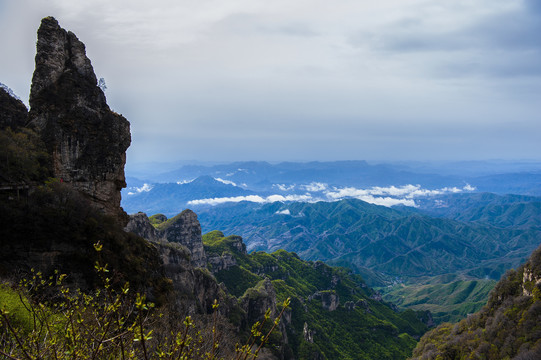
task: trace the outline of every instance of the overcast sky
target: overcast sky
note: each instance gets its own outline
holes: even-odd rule
[[[189,160],[214,161],[254,160],[327,160],[350,159],[387,160],[541,159],[541,0],[387,0],[369,1],[347,0],[121,0],[0,0],[0,79],[27,103],[34,62],[36,33],[41,18],[52,14],[64,28],[72,31],[84,42],[98,78],[106,78],[108,104],[131,121],[132,143],[128,153],[128,162]]]

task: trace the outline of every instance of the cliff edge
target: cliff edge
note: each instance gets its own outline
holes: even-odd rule
[[[104,93],[97,85],[97,80],[91,63],[86,55],[85,46],[73,33],[62,29],[54,17],[47,17],[42,20],[38,33],[37,50],[35,60],[36,66],[31,85],[29,123],[42,139],[51,158],[53,176],[70,185],[87,196],[94,205],[108,215],[112,215],[127,223],[127,216],[120,207],[120,190],[126,186],[124,171],[127,149],[131,143],[130,124],[124,117],[112,111],[107,104]]]

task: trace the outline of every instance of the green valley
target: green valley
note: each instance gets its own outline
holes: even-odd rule
[[[408,208],[393,209],[374,205],[353,198],[336,202],[255,204],[245,202],[217,207],[198,213],[203,230],[219,229],[225,232],[238,234],[245,239],[248,250],[274,251],[280,249],[296,252],[302,259],[326,261],[330,264],[348,267],[361,274],[382,274],[389,282],[398,277],[402,282],[421,276],[433,276],[457,273],[477,278],[499,279],[506,270],[518,266],[537,247],[541,238],[541,229],[535,226],[522,228],[502,228],[490,225],[422,215]],[[379,281],[384,278],[373,275],[365,278]],[[541,216],[538,212],[532,211],[529,216]],[[374,282],[369,285],[385,285]]]
[[[429,310],[432,314],[435,323],[448,322],[456,322],[481,309],[486,303],[488,295],[496,283],[496,280],[476,279],[463,279],[459,276],[447,275],[424,279],[420,279],[414,282],[407,284],[397,284],[379,289],[383,294],[383,299],[393,303],[402,308],[417,310]]]
[[[211,264],[220,264],[219,259],[229,258],[229,266],[212,269],[216,278],[241,299],[252,296],[253,287],[261,287],[265,281],[271,281],[278,299],[291,298],[291,312],[286,315],[286,325],[288,342],[296,358],[305,359],[319,358],[324,359],[398,359],[407,357],[417,338],[425,332],[428,326],[419,319],[427,320],[427,313],[408,310],[400,313],[390,304],[382,300],[379,294],[367,286],[359,275],[352,274],[348,269],[331,267],[320,261],[303,261],[296,254],[281,250],[271,253],[262,252],[246,253],[240,237],[236,236],[225,237],[220,231],[213,231],[203,236],[204,247]]]

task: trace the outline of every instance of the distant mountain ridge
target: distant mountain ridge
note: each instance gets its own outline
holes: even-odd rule
[[[529,165],[532,171],[519,173],[492,173],[481,176],[469,169],[467,175],[451,174],[441,175],[435,172],[429,173],[427,168],[418,169],[402,165],[384,164],[373,165],[363,161],[309,162],[305,163],[284,162],[276,164],[253,161],[209,166],[197,165],[186,165],[176,170],[161,174],[152,173],[145,179],[127,177],[128,188],[122,192],[122,205],[130,214],[141,210],[150,213],[162,213],[172,216],[187,207],[192,207],[198,212],[197,206],[204,206],[212,203],[208,199],[224,199],[219,203],[239,201],[244,199],[226,199],[233,197],[257,195],[263,198],[276,195],[304,198],[296,201],[314,202],[320,200],[327,201],[335,201],[346,198],[356,198],[373,203],[387,206],[406,205],[436,210],[435,199],[451,194],[467,192],[493,192],[501,195],[510,193],[527,196],[541,196],[541,163],[538,171],[534,164]],[[522,167],[507,167],[505,169],[516,170]],[[441,216],[435,211],[431,215]]]
[[[496,227],[505,228],[528,228],[533,227],[537,228],[541,227],[541,197],[518,195],[506,195],[502,196],[490,193],[475,193],[471,194],[454,194],[437,197],[426,201],[418,200],[422,213],[434,216],[443,217],[465,222],[472,222],[491,225]]]
[[[215,165],[187,165],[164,173],[148,172],[145,177],[141,171],[137,172],[143,181],[150,183],[168,183],[189,180],[205,175],[230,180],[239,184],[244,183],[253,190],[266,190],[273,184],[307,184],[313,182],[323,182],[333,186],[351,186],[362,187],[419,184],[424,188],[432,189],[444,187],[461,187],[468,182],[481,191],[502,194],[510,193],[534,195],[541,195],[541,163],[532,162],[516,163],[482,161],[474,162],[459,162],[449,163],[449,168],[440,163],[420,165],[416,163],[385,163],[375,164],[360,160],[352,161],[302,162],[284,162],[273,164],[263,161],[237,162]]]
[[[525,229],[499,228],[484,224],[472,224],[444,218],[434,218],[416,213],[408,209],[395,209],[372,205],[356,199],[349,199],[331,203],[324,202],[312,203],[275,203],[262,205],[245,202],[201,211],[199,217],[203,230],[220,229],[243,236],[249,250],[273,251],[280,249],[297,252],[302,258],[323,260],[335,264],[349,267],[362,274],[366,269],[386,274],[392,277],[409,277],[461,272],[474,276],[498,279],[505,270],[521,263],[539,243],[541,238],[541,230],[535,227],[529,227]]]
[[[169,216],[175,215],[187,207],[189,201],[196,199],[202,199],[220,197],[245,196],[254,194],[254,192],[229,184],[224,183],[216,180],[210,176],[204,175],[185,183],[160,183],[149,185],[147,188],[139,187],[140,191],[136,194],[128,193],[124,195],[122,205],[130,213],[134,213],[140,211],[151,214],[160,213],[164,213]],[[131,191],[138,191],[132,189]]]

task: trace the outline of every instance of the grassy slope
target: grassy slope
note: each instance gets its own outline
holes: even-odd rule
[[[385,293],[384,300],[392,302],[405,309],[422,310],[430,310],[436,323],[447,322],[455,322],[460,320],[468,315],[481,309],[485,304],[488,298],[489,293],[495,285],[497,281],[480,279],[472,280],[466,280],[455,277],[451,280],[444,277],[437,277],[415,284],[399,284],[390,288],[382,289]]]
[[[506,276],[498,282],[490,296],[486,306],[480,311],[456,324],[443,324],[426,334],[419,343],[414,352],[414,359],[485,359],[489,360],[512,359],[541,359],[541,247],[532,254],[527,263],[516,270],[509,271]]]

